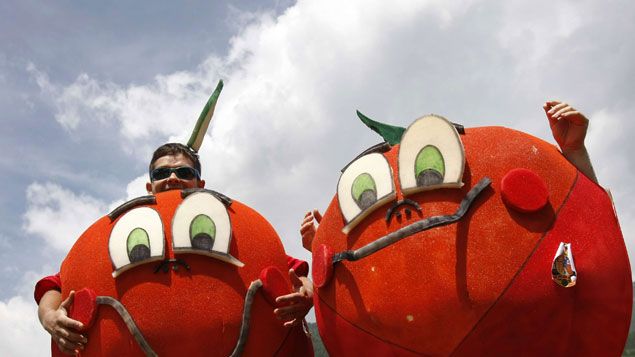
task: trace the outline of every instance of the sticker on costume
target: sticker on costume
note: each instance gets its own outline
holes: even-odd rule
[[[552,274],[552,279],[559,285],[567,288],[575,286],[577,279],[577,275],[570,243],[561,242],[553,260],[551,272]]]

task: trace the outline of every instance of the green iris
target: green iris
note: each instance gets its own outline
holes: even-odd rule
[[[428,186],[442,183],[445,172],[445,165],[443,157],[440,151],[434,146],[427,145],[418,154],[415,161],[415,175],[418,186]]]
[[[214,221],[210,217],[206,215],[200,214],[193,219],[190,225],[190,237],[192,244],[193,248],[202,250],[211,251],[212,249],[216,233],[216,227]]]
[[[146,259],[150,257],[150,243],[148,233],[144,229],[140,228],[134,228],[129,234],[127,240],[127,252],[131,263],[132,263]]]
[[[362,210],[367,208],[371,206],[376,202],[377,198],[377,191],[376,184],[374,180],[370,174],[366,173],[361,173],[363,174],[358,175],[353,182],[351,190],[352,196],[355,201]]]

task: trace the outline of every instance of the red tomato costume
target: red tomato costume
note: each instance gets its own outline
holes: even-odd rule
[[[361,155],[344,169],[338,185],[338,191],[324,215],[313,242],[313,279],[316,286],[314,297],[318,327],[324,343],[331,356],[367,355],[378,356],[452,355],[456,356],[553,355],[578,356],[621,355],[629,328],[632,299],[630,267],[623,239],[611,200],[605,191],[577,171],[552,145],[524,133],[500,127],[471,128],[459,135],[452,124],[436,115],[417,120],[405,131],[397,130],[397,142],[381,145]],[[561,285],[557,262],[568,264],[563,272],[576,285],[566,288]],[[570,243],[568,255],[553,259],[561,243]],[[573,273],[573,256],[577,273]]]
[[[232,352],[249,356],[285,356],[312,355],[312,345],[300,326],[292,329],[284,328],[273,313],[275,297],[291,292],[287,271],[287,258],[277,234],[267,221],[251,208],[212,191],[195,189],[169,191],[130,201],[96,222],[78,239],[63,262],[60,273],[63,299],[73,290],[77,292],[69,316],[85,323],[89,341],[82,356],[129,356],[149,354],[164,356],[230,356]]]

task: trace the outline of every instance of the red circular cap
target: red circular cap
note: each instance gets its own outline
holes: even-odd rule
[[[333,253],[331,249],[327,246],[321,243],[318,247],[314,247],[313,252],[312,266],[313,274],[313,279],[314,285],[320,288],[327,284],[331,278],[333,274],[333,265],[332,261]]]
[[[262,291],[266,300],[273,306],[279,306],[276,302],[277,297],[291,293],[291,287],[288,278],[284,275],[280,269],[274,266],[270,266],[263,269],[260,274],[260,280],[263,282]]]
[[[84,288],[75,293],[72,305],[70,306],[69,313],[69,317],[82,323],[84,327],[84,331],[90,328],[94,322],[97,312],[96,294],[92,289]]]
[[[502,179],[501,184],[501,191],[504,202],[512,208],[521,212],[534,212],[543,208],[548,203],[548,190],[544,180],[532,171],[524,168],[517,168],[509,171]]]

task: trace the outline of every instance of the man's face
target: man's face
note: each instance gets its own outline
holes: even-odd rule
[[[165,179],[152,181],[146,184],[146,188],[148,192],[154,194],[174,189],[199,188],[203,188],[206,181],[195,178],[191,180],[185,180],[178,177],[173,171],[170,176]],[[161,157],[154,162],[154,169],[163,167],[168,168],[175,168],[185,166],[194,167],[193,162],[188,158],[182,154],[175,155],[168,155]]]

